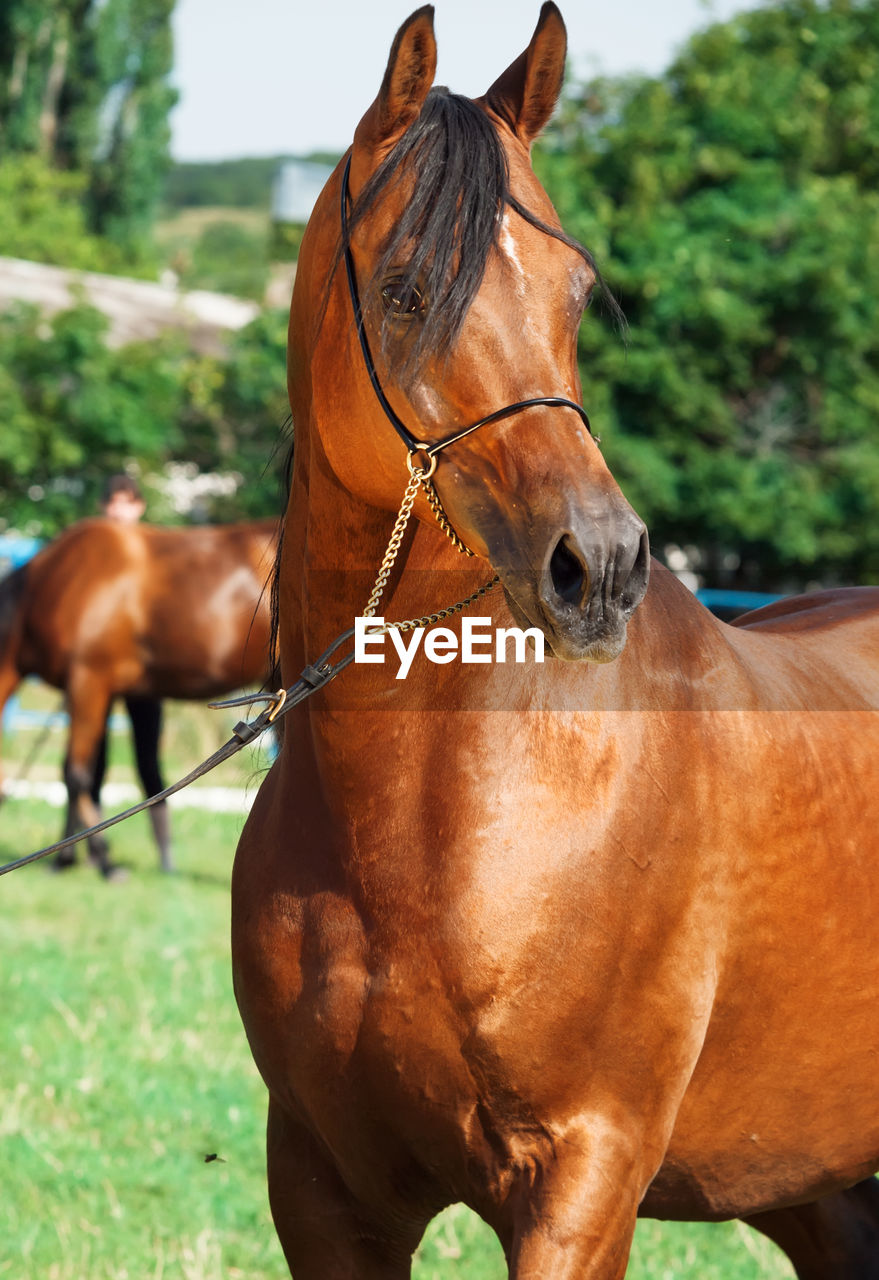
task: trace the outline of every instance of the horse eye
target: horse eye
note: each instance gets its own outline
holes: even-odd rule
[[[425,309],[425,302],[422,294],[418,287],[401,279],[391,279],[382,287],[381,294],[382,304],[386,312],[401,317],[410,317],[420,315]]]

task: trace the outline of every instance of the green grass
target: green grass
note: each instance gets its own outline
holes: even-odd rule
[[[3,1173],[0,1200],[0,1280],[285,1280],[287,1273],[268,1213],[263,1164],[264,1091],[251,1060],[232,996],[228,950],[229,872],[242,818],[181,809],[173,817],[180,875],[169,879],[158,874],[147,818],[141,814],[113,834],[113,856],[133,869],[127,882],[107,884],[86,866],[58,878],[38,864],[0,880],[0,1062],[0,1149]],[[640,1223],[628,1276],[641,1280],[747,1280],[793,1275],[780,1255],[754,1233],[739,1225],[701,1226]],[[413,1273],[417,1280],[501,1280],[507,1273],[494,1235],[460,1205],[435,1220],[422,1246]],[[61,814],[43,803],[9,800],[0,810],[0,858],[3,862],[55,838]],[[213,734],[223,741],[229,729],[206,712],[168,709],[174,729],[167,772],[190,767]],[[53,733],[40,766],[49,777],[57,768],[62,738]],[[215,776],[218,785],[236,785],[253,773],[247,760],[237,773],[226,765]],[[6,744],[5,759],[24,756],[31,734]]]
[[[285,1276],[264,1200],[262,1161],[263,1091],[248,1054],[231,995],[228,956],[228,872],[240,820],[188,810],[174,816],[185,872],[171,882],[158,875],[146,822],[139,817],[116,843],[121,859],[135,869],[125,884],[106,884],[87,868],[59,878],[38,865],[6,878],[1,885],[0,944],[4,956],[0,1042],[4,1066],[0,1112],[5,1191],[0,1200],[0,1240],[16,1248],[0,1275],[67,1280],[99,1278]],[[9,801],[0,815],[0,851],[5,860],[40,840],[57,824],[58,814],[45,806]],[[211,1152],[223,1159],[205,1164]]]
[[[198,240],[206,228],[219,222],[232,222],[249,231],[269,236],[270,218],[266,211],[254,209],[241,209],[224,206],[191,206],[157,222],[155,230],[156,240],[163,249],[174,248],[180,245],[190,246]]]

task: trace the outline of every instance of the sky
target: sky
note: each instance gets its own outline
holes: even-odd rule
[[[174,11],[175,67],[173,79],[182,99],[172,115],[172,154],[176,160],[203,160],[279,154],[304,155],[317,149],[341,153],[349,144],[356,124],[378,91],[394,34],[404,19],[419,6],[418,0],[178,0]],[[570,61],[577,75],[641,71],[658,75],[692,32],[756,4],[754,0],[558,0],[568,29]],[[439,48],[437,82],[472,97],[482,93],[528,44],[540,11],[540,0],[435,0],[435,25]]]

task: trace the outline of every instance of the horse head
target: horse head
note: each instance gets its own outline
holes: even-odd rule
[[[650,561],[645,526],[626,501],[605,464],[581,406],[576,335],[598,276],[590,254],[566,235],[530,164],[530,145],[549,119],[561,88],[566,50],[565,26],[555,5],[546,2],[529,47],[477,101],[433,87],[437,51],[430,5],[415,12],[397,34],[378,96],[357,127],[350,155],[323,192],[303,243],[291,318],[291,401],[298,420],[305,367],[308,371],[308,415],[318,422],[325,457],[340,483],[360,500],[388,511],[397,509],[406,479],[406,454],[432,473],[434,489],[458,537],[497,571],[516,621],[540,628],[557,657],[609,661],[623,649],[628,620],[646,592]],[[427,523],[436,521],[428,502],[420,498],[415,513]]]

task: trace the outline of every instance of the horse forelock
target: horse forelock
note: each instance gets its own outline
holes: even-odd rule
[[[582,256],[594,272],[606,306],[615,321],[624,327],[623,313],[605,285],[592,254],[558,226],[550,225],[529,210],[511,191],[508,159],[495,126],[482,108],[470,99],[436,86],[430,91],[420,114],[365,185],[349,212],[349,227],[352,232],[397,185],[406,184],[406,198],[381,246],[375,269],[364,290],[364,307],[381,334],[382,355],[393,364],[396,377],[415,376],[427,357],[443,356],[452,349],[482,281],[490,253],[497,247],[505,209],[509,207],[531,225],[567,244]],[[392,317],[382,313],[377,302],[381,284],[391,275],[405,285],[417,288],[427,303],[422,319],[410,327],[404,344]]]
[[[485,113],[471,100],[439,87],[432,88],[418,117],[367,182],[350,211],[350,225],[352,232],[392,190],[404,184],[406,201],[382,243],[373,274],[364,291],[365,306],[380,330],[384,356],[393,353],[395,373],[416,371],[427,355],[443,354],[452,347],[480,285],[491,250],[497,244],[502,213],[510,194],[507,158],[496,131]],[[382,282],[390,275],[418,289],[428,303],[420,323],[412,326],[402,350],[392,318],[381,314],[375,302]]]

